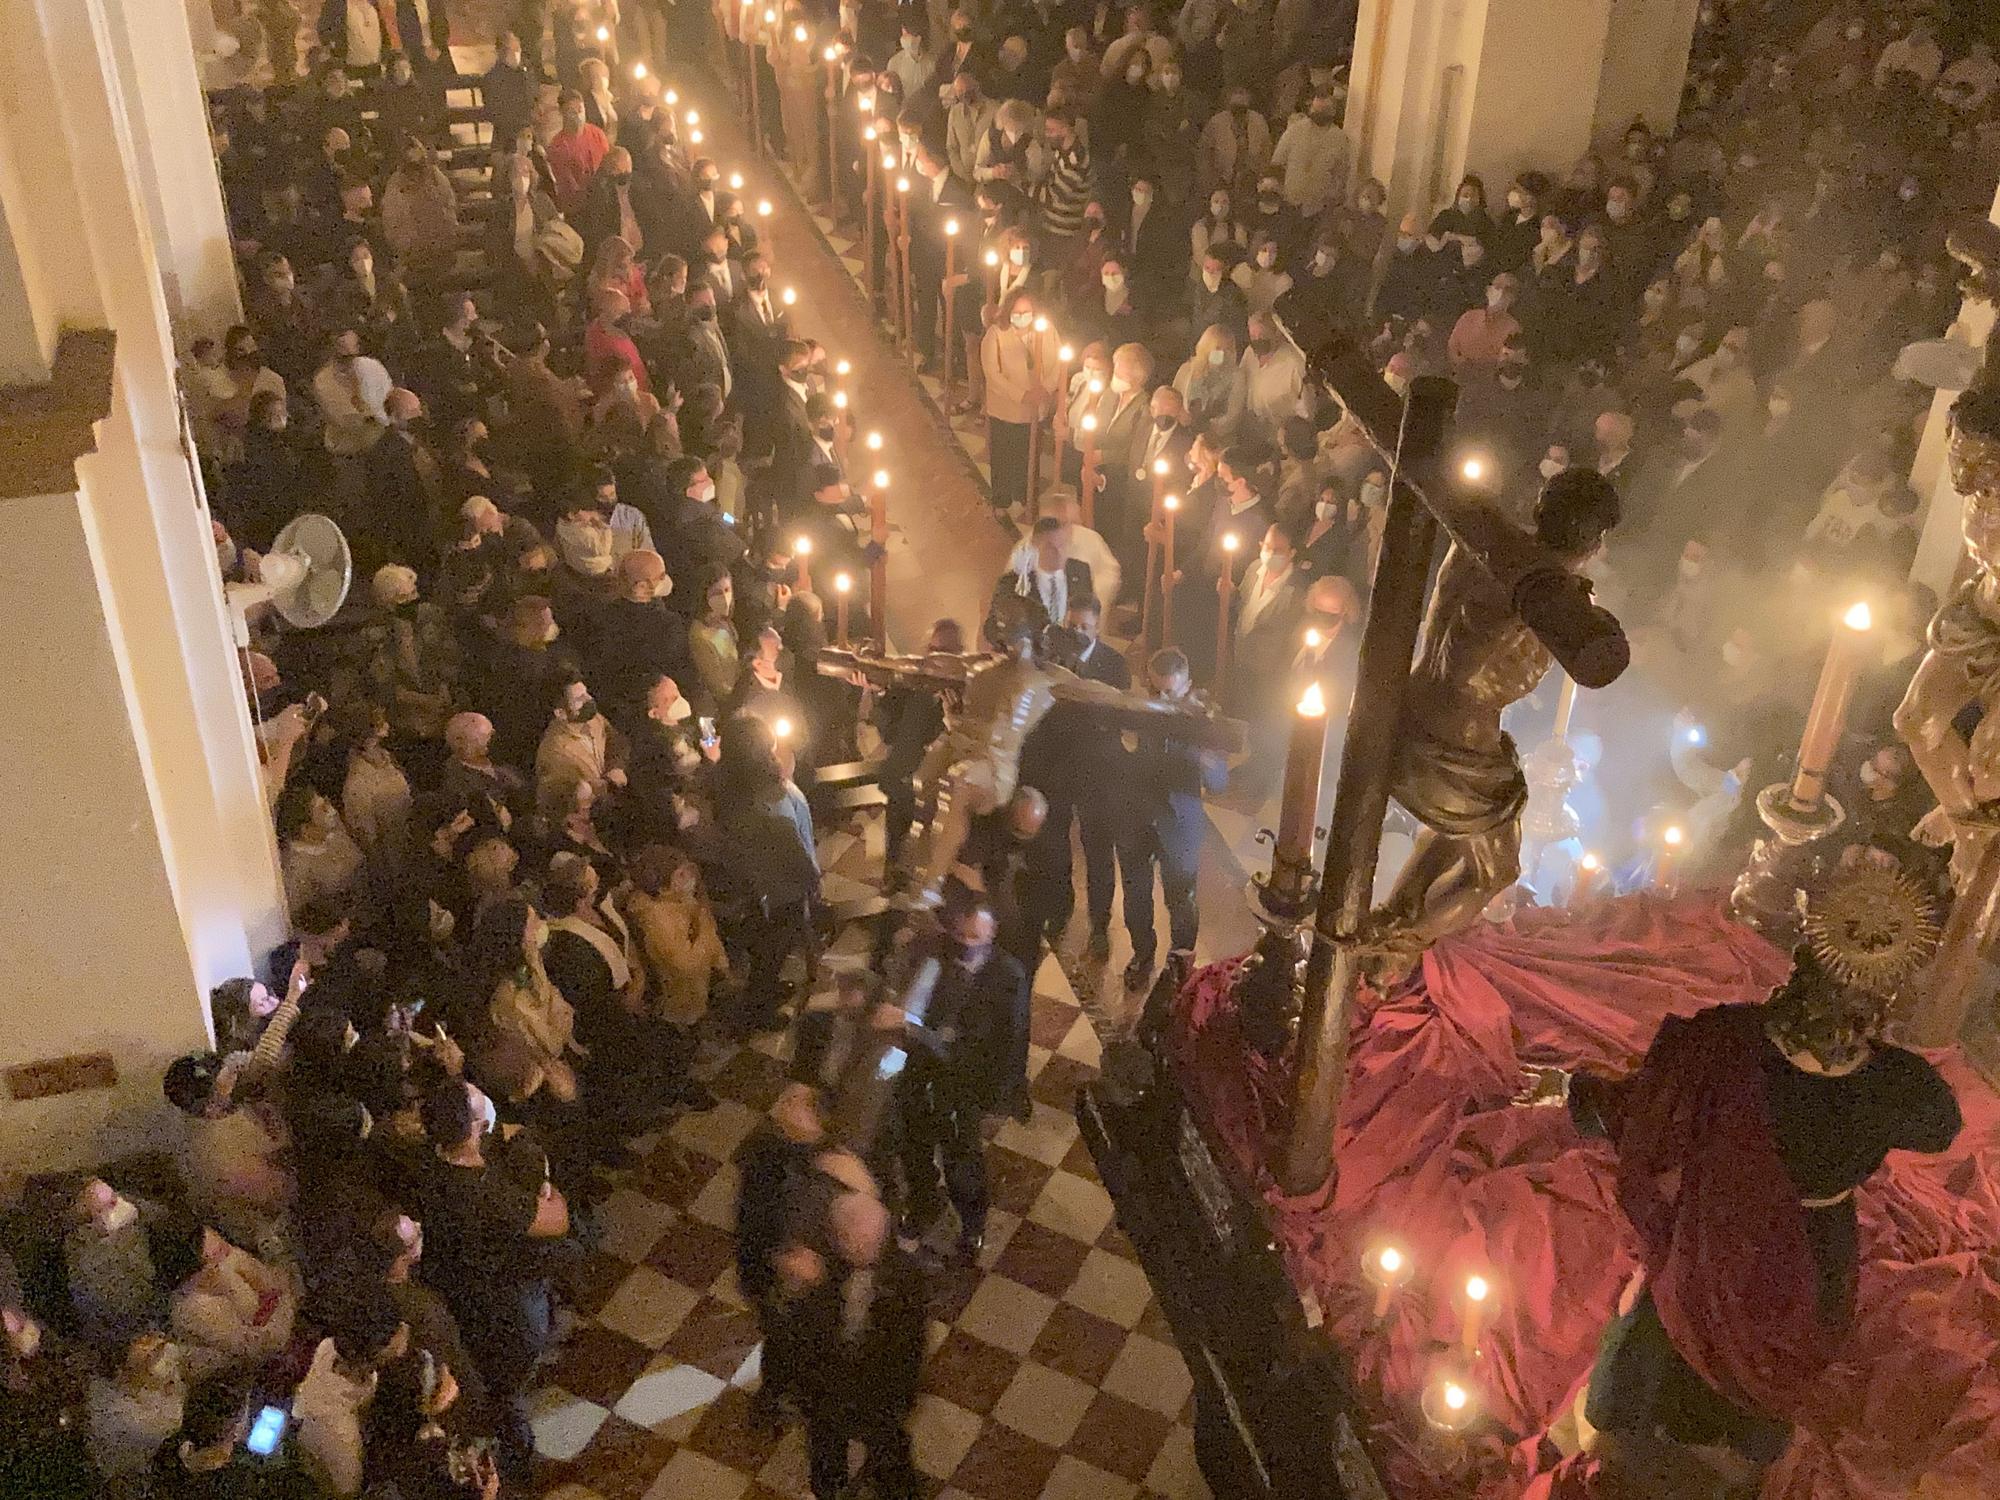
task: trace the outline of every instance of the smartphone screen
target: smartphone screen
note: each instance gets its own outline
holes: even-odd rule
[[[245,1447],[250,1453],[266,1458],[276,1451],[288,1421],[288,1415],[284,1408],[267,1404],[260,1409],[245,1440]]]
[[[907,1054],[902,1048],[892,1047],[885,1050],[878,1064],[878,1077],[884,1081],[895,1078],[903,1069],[907,1061]]]

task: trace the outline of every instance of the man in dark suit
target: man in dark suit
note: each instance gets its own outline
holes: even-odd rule
[[[1187,276],[1188,228],[1183,215],[1159,195],[1157,177],[1147,169],[1132,173],[1129,207],[1121,233],[1132,300],[1141,317],[1153,323],[1175,309],[1184,295]]]
[[[416,71],[433,70],[446,73],[457,72],[451,53],[450,21],[445,0],[397,0],[394,15],[396,38],[404,55]]]
[[[1102,486],[1094,509],[1095,525],[1110,544],[1126,577],[1141,578],[1145,553],[1142,531],[1151,513],[1151,476],[1137,477],[1148,435],[1153,431],[1149,390],[1153,372],[1152,357],[1142,344],[1128,343],[1112,351],[1112,379],[1097,408],[1098,475]]]
[[[400,388],[392,389],[383,407],[390,421],[380,440],[366,454],[366,482],[371,533],[385,560],[406,564],[428,581],[438,565],[439,524],[425,470],[435,473],[434,461],[422,449],[412,429],[424,414],[421,399],[412,391]],[[372,548],[358,548],[364,555]]]
[[[951,173],[943,148],[927,135],[919,139],[914,155],[915,180],[908,198],[911,221],[911,267],[917,344],[928,366],[935,367],[938,360],[941,290],[947,252],[946,223],[958,223],[956,272],[974,270],[966,263],[975,252],[973,197],[970,187]]]
[[[1298,564],[1291,534],[1275,522],[1267,529],[1256,557],[1246,568],[1234,601],[1230,668],[1225,699],[1231,713],[1254,725],[1248,776],[1253,791],[1260,795],[1271,788],[1281,770],[1290,715],[1284,698],[1288,669],[1302,642],[1305,576]]]
[[[1120,862],[1126,873],[1124,912],[1134,954],[1124,976],[1128,991],[1143,991],[1152,979],[1156,945],[1153,905],[1153,866],[1158,866],[1169,919],[1171,951],[1192,953],[1198,937],[1199,915],[1195,892],[1197,859],[1207,820],[1202,804],[1203,793],[1218,794],[1227,784],[1227,766],[1222,756],[1172,734],[1142,731],[1128,781],[1133,799],[1127,831],[1129,858]],[[1148,684],[1154,697],[1185,700],[1192,690],[1187,660],[1175,649],[1156,652],[1147,665]]]
[[[1028,541],[1016,550],[1012,566],[997,579],[989,606],[989,615],[998,613],[1009,600],[1025,605],[1031,626],[1038,631],[1051,624],[1066,621],[1071,608],[1079,601],[1095,598],[1092,573],[1088,564],[1067,554],[1065,521],[1055,516],[1043,516],[1036,521]]]
[[[675,388],[686,393],[705,383],[719,386],[726,400],[734,385],[728,342],[719,325],[716,291],[708,280],[690,275],[687,297],[689,317],[687,325],[668,341],[666,360]]]
[[[1071,822],[1079,824],[1084,857],[1090,956],[1100,962],[1109,955],[1109,929],[1120,847],[1117,789],[1126,775],[1126,755],[1119,733],[1069,705],[1057,704],[1024,747],[1021,781],[1040,788],[1048,800],[1048,816],[1033,851],[1033,876],[1049,891],[1047,940],[1058,945],[1071,917],[1075,902],[1071,849]],[[1079,676],[1124,691],[1131,687],[1131,671],[1123,655],[1100,640],[1100,604],[1084,596],[1069,603],[1066,624],[1068,639],[1058,657]]]
[[[768,471],[768,503],[779,517],[795,517],[812,505],[819,451],[808,409],[808,368],[811,356],[810,345],[793,338],[782,343],[777,364],[778,397],[771,405],[764,438],[772,459]]]
[[[658,552],[642,549],[627,553],[616,563],[617,596],[589,603],[574,634],[588,680],[612,707],[643,710],[645,695],[661,673],[692,684],[694,667],[688,649],[686,620],[665,602],[674,585]]]
[[[1029,977],[1019,962],[996,947],[997,924],[992,908],[975,897],[947,910],[939,931],[912,946],[914,965],[935,957],[942,967],[922,1020],[905,1031],[911,1060],[898,1092],[904,1168],[909,1187],[904,1229],[919,1237],[941,1213],[940,1167],[944,1192],[959,1217],[958,1255],[969,1263],[982,1247],[989,1202],[981,1129],[985,1116],[1021,1107],[1030,1011]]]

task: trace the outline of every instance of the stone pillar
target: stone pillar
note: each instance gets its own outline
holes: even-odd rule
[[[203,334],[219,338],[228,326],[242,320],[242,305],[220,184],[215,167],[189,9],[170,0],[107,0],[102,8],[138,169],[135,179],[148,219],[173,330],[182,345]]]
[[[0,398],[0,702],[10,705],[0,736],[0,856],[0,1068],[83,1053],[109,1054],[119,1085],[22,1103],[0,1088],[0,1169],[86,1161],[144,1139],[158,1124],[158,1064],[204,1036],[206,989],[248,968],[285,930],[275,851],[214,556],[207,507],[184,441],[165,300],[107,10],[122,0],[26,0],[0,11],[0,51],[11,67],[0,120],[0,303],[26,312],[0,321],[0,366],[18,379]]]
[[[1596,92],[1593,136],[1601,145],[1615,146],[1635,119],[1643,120],[1657,136],[1670,130],[1676,122],[1686,77],[1700,0],[1613,0]]]
[[[1460,176],[1480,174],[1496,207],[1511,176],[1534,167],[1559,178],[1593,145],[1601,118],[1620,115],[1620,131],[1633,113],[1660,114],[1662,126],[1674,117],[1662,100],[1677,100],[1692,36],[1695,0],[1361,0],[1345,129],[1357,143],[1358,171],[1388,183],[1392,216],[1410,210],[1425,216],[1448,201]]]

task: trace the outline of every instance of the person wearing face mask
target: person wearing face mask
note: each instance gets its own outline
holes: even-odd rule
[[[1151,471],[1142,472],[1144,450],[1153,429],[1149,396],[1155,370],[1150,352],[1140,343],[1125,343],[1114,348],[1106,389],[1096,407],[1100,492],[1093,512],[1099,528],[1109,539],[1126,574],[1137,578],[1143,565],[1144,553],[1141,530],[1150,515]]]
[[[937,933],[919,939],[908,956],[912,975],[928,960],[938,961],[938,978],[921,1021],[906,1027],[911,1062],[895,1090],[908,1192],[901,1229],[907,1238],[921,1238],[950,1203],[958,1218],[957,1253],[969,1264],[982,1248],[990,1198],[980,1125],[988,1115],[1025,1109],[1029,979],[1018,960],[995,946],[999,926],[985,898],[967,894],[942,913]]]
[[[1091,148],[1085,137],[1079,116],[1067,110],[1051,108],[1044,116],[1041,155],[1031,167],[1035,178],[1031,195],[1040,212],[1041,233],[1055,245],[1051,255],[1061,256],[1067,245],[1082,236],[1087,207],[1096,193],[1096,176]]]
[[[1368,581],[1367,555],[1368,551],[1365,516],[1357,500],[1352,506],[1342,500],[1341,481],[1330,475],[1318,483],[1309,524],[1304,529],[1298,551],[1298,570],[1308,582],[1337,577],[1358,588]]]
[[[1420,222],[1415,214],[1406,214],[1399,224],[1395,241],[1374,300],[1374,316],[1380,319],[1410,321],[1422,315],[1428,307],[1438,287],[1444,257],[1428,248],[1421,231]]]
[[[402,147],[400,165],[390,176],[381,196],[381,229],[403,275],[413,284],[428,284],[442,279],[452,266],[459,226],[456,191],[424,142],[409,138]]]
[[[977,181],[978,156],[983,140],[991,129],[1000,106],[987,95],[974,68],[961,65],[950,83],[945,126],[945,151],[951,174],[964,184]]]
[[[1154,918],[1154,870],[1157,866],[1169,920],[1170,951],[1192,955],[1198,938],[1200,912],[1195,897],[1196,859],[1209,822],[1202,806],[1203,794],[1217,795],[1227,786],[1228,768],[1223,757],[1169,733],[1141,732],[1128,778],[1131,800],[1129,831],[1131,858],[1121,864],[1130,878],[1122,904],[1134,954],[1123,976],[1127,993],[1142,992],[1152,982],[1157,940]],[[1177,650],[1157,651],[1147,662],[1147,686],[1152,697],[1179,702],[1187,699],[1192,692],[1188,660]]]
[[[1181,223],[1174,207],[1162,201],[1162,176],[1157,169],[1149,165],[1131,171],[1128,199],[1123,215],[1119,238],[1134,304],[1149,316],[1161,309],[1178,293],[1186,274]]]
[[[1316,92],[1308,101],[1305,112],[1293,116],[1274,148],[1270,165],[1281,174],[1284,198],[1302,219],[1314,219],[1343,198],[1354,147],[1337,121],[1337,104],[1332,94]]]
[[[1292,534],[1275,522],[1264,531],[1256,558],[1246,567],[1233,606],[1231,658],[1226,697],[1236,715],[1264,726],[1279,726],[1279,735],[1261,734],[1252,748],[1251,789],[1267,789],[1282,760],[1283,726],[1287,725],[1278,696],[1299,641],[1306,577],[1298,565]]]
[[[1107,230],[1104,203],[1095,196],[1084,205],[1081,231],[1070,245],[1059,268],[1061,304],[1073,310],[1087,309],[1100,302],[1103,259],[1116,248],[1116,237]]]
[[[1541,286],[1529,335],[1537,361],[1546,365],[1582,360],[1605,360],[1611,353],[1621,323],[1617,313],[1623,292],[1606,259],[1603,236],[1593,224],[1577,235],[1573,270]]]
[[[1092,145],[1101,159],[1108,161],[1129,159],[1148,148],[1145,130],[1147,105],[1152,95],[1148,83],[1152,65],[1143,46],[1128,50],[1119,66],[1113,69],[1108,53],[1103,78],[1090,105],[1089,122]],[[1133,38],[1126,36],[1113,41],[1113,50]]]
[[[386,368],[377,360],[362,353],[358,332],[347,328],[334,336],[327,361],[313,377],[312,388],[323,418],[323,440],[328,452],[338,457],[361,457],[375,446],[389,426],[386,403],[393,386]]]
[[[610,149],[610,141],[603,130],[587,121],[583,96],[575,89],[564,90],[560,100],[562,126],[547,144],[546,152],[555,183],[554,197],[559,208],[566,214],[574,213],[582,206],[592,181]]]
[[[1453,326],[1447,345],[1454,376],[1461,381],[1489,378],[1498,370],[1504,350],[1521,332],[1521,323],[1511,312],[1519,293],[1519,280],[1510,272],[1502,272],[1488,284],[1482,305],[1463,313]]]
[[[1216,434],[1220,439],[1233,432],[1242,414],[1245,387],[1237,337],[1228,325],[1214,324],[1206,326],[1198,337],[1194,351],[1176,374],[1173,388],[1180,394],[1190,425]]]
[[[1452,203],[1433,218],[1426,233],[1432,249],[1442,249],[1449,242],[1471,239],[1485,243],[1495,227],[1487,206],[1484,184],[1478,176],[1468,175],[1459,185]]]
[[[897,81],[900,99],[914,101],[933,97],[937,59],[930,47],[923,26],[905,25],[900,36],[900,46],[886,64],[886,72]]]
[[[1248,190],[1269,168],[1273,144],[1270,128],[1263,115],[1251,107],[1251,91],[1246,87],[1232,87],[1221,109],[1211,116],[1203,128],[1196,149],[1195,178],[1200,190],[1207,193],[1230,188]]]
[[[980,356],[990,437],[991,500],[996,510],[1007,511],[1026,504],[1029,424],[1042,420],[1052,408],[1060,367],[1058,356],[1060,341],[1052,326],[1036,331],[1037,304],[1023,291],[1004,302],[1005,314],[986,329],[981,342]]]
[[[1190,260],[1189,278],[1199,280],[1204,270],[1203,261],[1212,251],[1233,250],[1240,255],[1249,245],[1249,229],[1234,213],[1232,196],[1228,188],[1217,188],[1208,194],[1206,213],[1195,221],[1189,232]]]
[[[1532,170],[1515,179],[1508,189],[1505,211],[1498,216],[1488,239],[1489,261],[1497,270],[1525,273],[1532,253],[1539,240],[1544,207],[1552,193],[1552,185],[1546,175]]]
[[[675,389],[691,393],[706,385],[717,386],[726,401],[736,385],[730,344],[720,324],[718,291],[712,280],[704,274],[698,277],[691,272],[687,296],[688,320],[685,327],[669,339],[666,354],[667,371]]]
[[[1280,337],[1274,316],[1268,313],[1253,314],[1248,321],[1248,345],[1241,363],[1244,379],[1244,423],[1255,424],[1256,429],[1271,438],[1281,431],[1285,420],[1297,412],[1304,386],[1305,368],[1303,355],[1289,339]]]
[[[1242,289],[1232,277],[1241,260],[1241,253],[1231,242],[1209,247],[1197,264],[1197,274],[1188,294],[1188,319],[1191,327],[1204,329],[1219,325],[1227,329],[1237,341],[1246,338],[1249,312]]]
[[[1254,230],[1250,255],[1234,269],[1233,278],[1243,291],[1248,312],[1268,314],[1280,298],[1292,289],[1294,279],[1280,264],[1282,257],[1280,243],[1267,229]]]

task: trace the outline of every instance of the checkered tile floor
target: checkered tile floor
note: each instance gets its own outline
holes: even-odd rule
[[[1030,1056],[1034,1118],[996,1126],[987,1149],[994,1208],[979,1266],[942,1274],[934,1285],[928,1366],[911,1426],[927,1496],[943,1500],[1191,1500],[1208,1495],[1193,1458],[1189,1375],[1081,1140],[1072,1110],[1076,1090],[1100,1065],[1098,1023],[1053,957],[1036,977]],[[710,1082],[722,1103],[639,1143],[641,1163],[621,1176],[601,1215],[606,1229],[578,1279],[577,1324],[544,1369],[532,1412],[540,1461],[536,1492],[550,1500],[768,1500],[809,1495],[802,1430],[771,1437],[747,1419],[759,1358],[755,1324],[735,1285],[731,1228],[737,1180],[730,1157],[781,1088],[789,1037],[762,1037],[725,1057]],[[879,870],[879,820],[822,837],[822,854],[836,888]],[[858,926],[840,935],[830,958],[860,957],[867,937]]]

